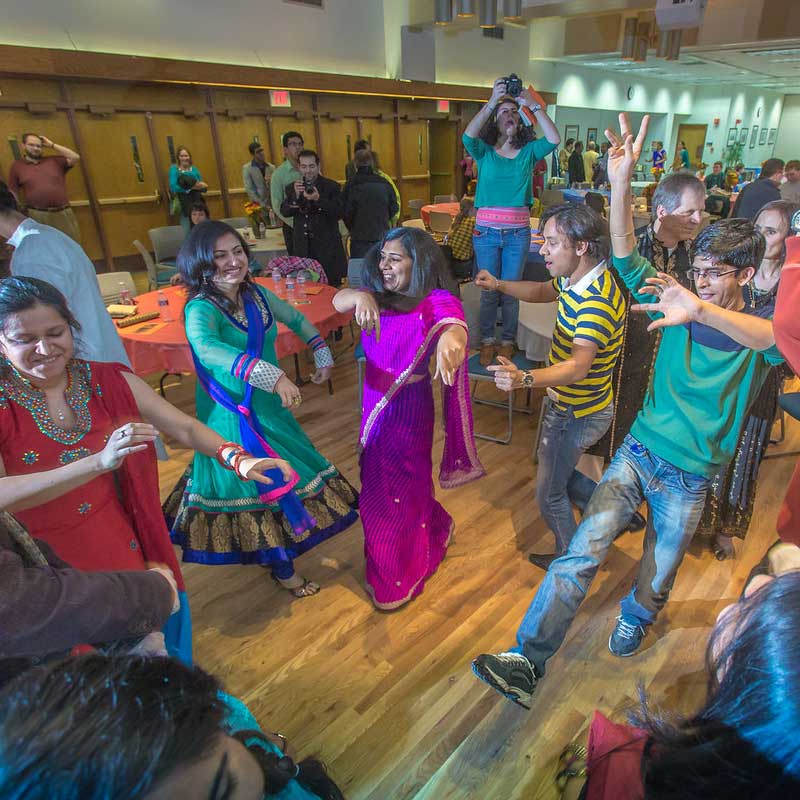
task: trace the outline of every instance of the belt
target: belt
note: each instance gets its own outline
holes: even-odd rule
[[[59,212],[70,208],[69,204],[56,207],[42,208],[38,208],[30,206],[27,206],[28,209],[33,210],[44,212]]]

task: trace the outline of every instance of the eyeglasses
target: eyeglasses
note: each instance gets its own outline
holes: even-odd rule
[[[713,270],[689,269],[687,274],[691,280],[696,281],[702,278],[705,278],[712,281],[715,281],[724,276],[738,272],[738,269],[733,269],[725,271]]]

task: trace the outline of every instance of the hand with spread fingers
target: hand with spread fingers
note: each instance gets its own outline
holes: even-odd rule
[[[496,386],[503,391],[509,392],[522,386],[523,376],[523,371],[518,368],[512,361],[502,356],[497,356],[497,360],[501,363],[498,365],[491,365],[487,366],[487,370],[493,373]]]
[[[623,112],[619,114],[620,132],[618,133],[610,129],[605,129],[605,134],[610,143],[608,153],[607,172],[611,185],[628,185],[632,179],[634,169],[641,155],[649,124],[649,115],[644,116],[638,132],[635,139],[631,130],[627,113]]]
[[[117,429],[111,434],[105,447],[99,454],[100,462],[104,470],[110,471],[118,468],[127,455],[146,450],[148,444],[154,441],[159,434],[155,427],[147,423],[130,422]]]
[[[278,380],[275,384],[273,391],[280,396],[284,408],[291,408],[299,405],[302,400],[299,387],[284,374]]]
[[[379,342],[380,336],[380,311],[377,302],[374,297],[370,292],[364,292],[360,291],[356,300],[355,313],[355,319],[360,328],[366,333],[375,332],[376,342]]]
[[[657,298],[657,302],[635,304],[631,306],[631,310],[638,312],[660,313],[664,316],[650,323],[647,330],[652,331],[660,328],[683,325],[687,324],[697,319],[703,303],[695,294],[679,284],[671,275],[659,272],[657,276],[646,279],[646,285],[638,291],[652,295]]]
[[[450,386],[454,384],[457,371],[464,361],[467,354],[467,333],[462,327],[453,325],[442,333],[437,344],[435,379],[440,376],[445,385]]]

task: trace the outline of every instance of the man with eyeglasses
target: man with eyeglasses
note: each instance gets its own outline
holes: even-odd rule
[[[631,656],[638,651],[647,629],[666,602],[684,554],[701,516],[710,479],[734,454],[744,416],[773,366],[784,361],[777,349],[771,320],[762,316],[766,311],[745,306],[742,289],[752,278],[765,250],[764,238],[748,220],[723,220],[703,230],[691,246],[692,273],[696,294],[681,286],[673,276],[658,271],[636,251],[631,205],[631,179],[645,139],[649,119],[646,115],[636,139],[632,136],[626,114],[620,114],[621,134],[605,131],[611,143],[608,168],[611,185],[610,229],[614,267],[639,305],[633,307],[651,314],[650,329],[661,329],[663,334],[644,406],[597,487],[565,555],[553,561],[520,626],[515,651],[478,656],[473,663],[474,674],[511,700],[528,708],[537,682],[543,677],[547,660],[558,650],[610,546],[644,499],[649,509],[642,556],[632,590],[621,602],[621,613],[609,640],[609,651],[619,657]]]

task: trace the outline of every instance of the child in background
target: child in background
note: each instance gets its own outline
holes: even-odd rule
[[[473,234],[476,218],[476,212],[474,206],[474,197],[465,196],[461,199],[459,212],[454,218],[449,231],[444,240],[445,252],[449,259],[452,272],[456,279],[467,278],[471,277],[474,263]]]

